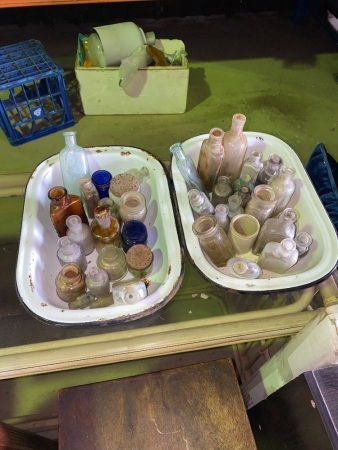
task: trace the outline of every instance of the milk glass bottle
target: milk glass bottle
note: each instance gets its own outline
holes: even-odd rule
[[[289,238],[285,238],[280,243],[274,242],[270,242],[266,244],[257,262],[258,265],[263,269],[274,272],[280,274],[284,273],[294,265],[298,262],[298,252],[295,241]]]
[[[218,204],[215,209],[214,215],[216,219],[219,226],[226,232],[228,231],[229,227],[229,216],[228,218],[229,209],[227,205],[223,204]]]
[[[191,208],[199,215],[213,214],[215,209],[214,207],[207,196],[202,192],[200,192],[196,189],[193,189],[188,192],[188,197]]]
[[[246,116],[242,114],[235,114],[232,119],[231,129],[224,133],[223,143],[224,149],[224,157],[219,172],[219,176],[225,175],[231,178],[231,182],[234,182],[239,176],[245,156],[247,148],[247,139],[243,131],[246,120]]]
[[[127,268],[126,257],[124,251],[120,248],[113,245],[107,245],[99,251],[96,263],[98,267],[106,271],[108,275],[110,281],[115,281],[119,280],[124,277],[127,273],[128,269]]]
[[[215,217],[211,215],[204,215],[206,216],[201,216],[195,220],[192,226],[193,233],[196,235],[199,241],[201,248],[215,266],[220,267],[225,266],[229,259],[234,256],[234,250],[232,245],[223,229],[220,228]]]
[[[296,227],[295,223],[298,219],[298,215],[297,211],[292,208],[287,208],[276,218],[268,218],[264,223],[261,228],[252,250],[253,254],[259,254],[263,249],[265,245],[269,242],[281,242],[284,238],[289,238],[294,239],[296,231]]]
[[[282,164],[282,158],[277,154],[271,154],[266,161],[263,162],[263,166],[261,170],[259,171],[256,182],[256,185],[263,184],[267,184],[270,178],[278,172]]]
[[[258,176],[259,171],[263,168],[262,153],[262,152],[254,150],[251,154],[244,162],[239,178],[243,178],[244,175],[249,175],[251,183],[255,184],[256,181]]]
[[[60,151],[59,156],[61,172],[63,181],[63,185],[67,190],[68,193],[80,196],[79,180],[84,177],[90,178],[90,174],[88,160],[86,150],[77,144],[76,137],[76,131],[63,132],[65,140],[65,147]]]
[[[228,214],[229,220],[230,220],[237,215],[242,214],[244,213],[244,209],[241,205],[242,200],[241,197],[236,194],[234,194],[229,197],[228,202],[228,206],[229,210]]]
[[[65,237],[61,237],[58,241],[57,257],[61,265],[64,265],[68,263],[72,263],[77,264],[84,272],[87,268],[87,261],[82,248],[66,236]]]
[[[273,214],[277,199],[276,193],[270,186],[266,185],[259,185],[254,188],[251,197],[245,208],[245,213],[250,214],[257,218],[261,225]]]
[[[215,207],[219,204],[226,204],[228,201],[228,199],[233,192],[231,186],[230,182],[230,178],[225,176],[221,176],[219,177],[218,177],[213,189],[211,196],[211,202]]]
[[[96,267],[92,267],[88,272],[85,282],[88,289],[95,297],[99,297],[104,296],[109,294],[110,290],[109,278],[107,272],[100,268]]]
[[[223,159],[224,154],[223,141],[224,131],[219,128],[212,128],[210,132],[208,139],[203,140],[200,151],[198,160],[197,171],[207,191],[211,192],[215,183],[218,173],[221,164]]]
[[[64,265],[61,270],[56,277],[55,282],[56,288],[56,292],[59,298],[67,303],[75,301],[77,297],[85,293],[86,292],[85,275],[84,273],[78,265],[71,263]]]
[[[295,190],[295,183],[292,178],[295,174],[294,168],[289,166],[282,166],[277,174],[270,178],[268,185],[275,191],[277,198],[277,202],[274,211],[274,215],[278,215],[280,213],[285,209],[289,202]]]
[[[92,222],[90,226],[91,230],[93,236],[96,249],[98,252],[105,246],[110,244],[118,246],[121,245],[121,240],[120,227],[118,222],[116,218],[111,217],[111,213],[106,207],[102,206],[95,207],[94,214],[95,218]]]
[[[296,234],[295,238],[294,238],[299,255],[299,257],[303,257],[304,256],[308,253],[310,245],[312,244],[313,240],[311,235],[306,232],[302,231]]]
[[[90,178],[84,177],[79,180],[79,185],[82,202],[83,202],[88,218],[93,219],[94,217],[94,209],[98,205],[100,198],[97,190]]]
[[[90,228],[87,224],[83,224],[80,217],[76,215],[71,215],[66,220],[66,224],[68,228],[66,233],[69,238],[74,242],[80,245],[83,250],[85,255],[91,254],[95,249],[93,237]]]

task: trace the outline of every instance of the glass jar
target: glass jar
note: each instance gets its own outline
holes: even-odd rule
[[[93,219],[94,217],[94,210],[97,205],[98,207],[99,199],[99,194],[95,186],[90,178],[85,177],[80,179],[79,184],[80,192],[82,201],[84,205],[88,218]]]
[[[87,268],[87,261],[83,250],[79,244],[73,242],[69,237],[66,236],[59,238],[57,245],[58,247],[57,253],[57,257],[61,265],[64,265],[68,263],[73,263],[77,265],[85,272]]]
[[[111,245],[120,246],[121,244],[121,239],[120,226],[116,218],[112,217],[110,211],[107,207],[103,206],[97,206],[94,211],[94,216],[95,218],[92,222],[90,227],[93,236],[96,249],[98,252],[105,246],[111,244]]]
[[[126,254],[128,250],[133,246],[139,244],[146,244],[148,237],[147,229],[143,222],[141,222],[136,220],[132,220],[125,223],[122,229],[122,247]]]
[[[143,222],[146,216],[147,211],[146,206],[146,200],[143,194],[139,192],[130,191],[123,194],[122,193],[119,212],[122,220],[125,223],[131,220],[137,220]]]
[[[245,213],[256,217],[260,224],[262,225],[273,213],[277,200],[275,192],[270,186],[266,185],[259,185],[254,188],[251,197],[245,208]]]
[[[86,276],[86,285],[88,289],[95,297],[99,297],[104,296],[109,294],[110,290],[109,278],[107,272],[100,268],[96,267],[92,267],[88,272]]]
[[[66,234],[72,241],[80,245],[83,250],[85,255],[91,254],[95,249],[94,240],[90,228],[87,224],[83,224],[80,217],[76,215],[71,215],[66,220],[67,230]]]
[[[223,141],[224,131],[219,128],[211,128],[208,139],[203,140],[200,151],[199,156],[197,167],[197,171],[207,191],[211,192],[215,183],[218,172],[223,159],[224,153]]]
[[[84,273],[78,265],[70,263],[72,264],[66,264],[62,267],[55,280],[56,292],[59,298],[64,301],[68,303],[76,300],[77,297],[85,293],[86,291],[85,277]]]
[[[153,254],[150,248],[143,244],[136,244],[129,249],[126,254],[126,259],[129,272],[133,275],[133,277],[138,279],[146,277],[150,272],[152,267],[153,261]]]
[[[125,192],[133,191],[137,192],[140,188],[140,184],[135,177],[135,176],[130,173],[122,173],[113,177],[110,183],[109,193],[109,197],[112,198],[117,205],[120,205],[121,197]]]
[[[97,266],[107,272],[110,281],[116,281],[122,279],[126,275],[128,270],[127,267],[125,254],[123,250],[113,245],[107,245],[100,250],[97,259]]]
[[[234,250],[231,243],[223,229],[220,228],[215,217],[211,215],[205,215],[197,218],[193,223],[192,228],[193,232],[198,238],[201,248],[213,264],[217,267],[225,266],[229,259],[234,256]]]
[[[214,207],[207,196],[202,192],[201,192],[196,189],[191,189],[188,193],[188,197],[191,208],[199,215],[213,214],[215,209]]]
[[[228,199],[233,192],[230,183],[230,178],[225,176],[221,176],[217,178],[217,181],[214,186],[211,197],[211,202],[215,207],[219,204],[227,204],[228,200]]]

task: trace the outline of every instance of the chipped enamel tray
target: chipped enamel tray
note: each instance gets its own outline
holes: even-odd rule
[[[307,255],[299,259],[296,265],[289,269],[285,274],[281,275],[264,270],[261,279],[248,280],[231,277],[226,268],[218,268],[208,261],[201,249],[197,238],[192,231],[192,226],[194,219],[192,211],[189,204],[185,182],[177,167],[175,158],[173,158],[171,167],[179,213],[187,252],[192,262],[207,279],[222,287],[243,292],[268,292],[299,289],[315,284],[330,275],[337,265],[338,245],[336,232],[300,160],[293,150],[286,143],[275,137],[267,134],[252,132],[246,132],[248,143],[247,157],[255,150],[263,151],[263,159],[267,159],[271,153],[278,153],[283,159],[284,163],[295,168],[296,172],[294,179],[296,183],[296,190],[291,199],[288,206],[295,208],[299,213],[299,219],[297,223],[297,231],[307,231],[313,238],[313,242]],[[207,138],[208,134],[192,137],[182,144],[185,151],[197,165],[200,148],[203,140]],[[244,256],[256,262],[258,258],[250,252]]]
[[[55,278],[61,267],[56,257],[58,237],[49,216],[49,201],[47,194],[51,187],[62,184],[59,160],[59,156],[55,155],[40,163],[31,176],[26,188],[16,275],[17,290],[22,303],[33,315],[53,324],[66,325],[78,325],[120,323],[131,321],[150,315],[164,306],[178,290],[183,276],[183,265],[181,251],[174,217],[166,172],[160,162],[151,154],[138,148],[112,146],[108,147],[96,147],[87,149],[91,174],[101,168],[108,170],[114,176],[131,168],[140,168],[146,165],[151,175],[141,183],[141,191],[146,198],[147,214],[145,222],[148,232],[148,245],[154,253],[154,263],[151,272],[147,278],[148,297],[134,305],[110,306],[103,308],[76,310],[68,310],[68,305],[57,296],[55,289]],[[87,257],[88,269],[96,263],[97,252],[95,251]],[[132,278],[129,274],[123,279]]]

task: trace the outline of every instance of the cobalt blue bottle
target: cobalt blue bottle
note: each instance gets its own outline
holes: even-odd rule
[[[122,247],[125,253],[128,251],[131,246],[138,244],[146,244],[148,236],[147,229],[143,222],[136,220],[130,220],[123,225],[122,232]]]

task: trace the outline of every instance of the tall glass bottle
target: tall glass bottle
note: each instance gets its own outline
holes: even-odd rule
[[[288,204],[295,190],[295,183],[292,179],[295,173],[294,168],[289,166],[282,166],[277,174],[274,175],[268,182],[268,186],[270,186],[274,191],[276,193],[277,201],[273,214],[276,216],[284,210]]]
[[[224,153],[223,141],[224,131],[219,128],[211,128],[208,139],[203,140],[200,151],[198,160],[197,171],[207,191],[211,192],[215,183],[218,173],[221,164],[223,159]]]
[[[208,195],[208,193],[202,181],[192,160],[189,156],[185,154],[181,143],[177,143],[172,145],[169,149],[171,154],[175,156],[177,167],[185,182],[187,186],[188,190],[196,189]]]
[[[230,178],[225,176],[221,176],[217,178],[217,181],[214,186],[211,197],[211,202],[215,207],[219,204],[226,204],[228,201],[228,199],[233,192],[231,186],[230,182]]]
[[[256,182],[256,185],[263,184],[267,184],[270,178],[278,172],[282,164],[282,158],[277,154],[271,154],[266,161],[263,162],[263,166],[261,170],[259,171]]]
[[[66,265],[64,264],[72,263],[76,264],[80,267],[83,272],[85,272],[87,268],[87,261],[83,250],[78,243],[73,242],[69,237],[66,236],[59,238],[58,243],[57,257],[61,265]]]
[[[262,154],[262,152],[254,150],[248,158],[244,161],[243,166],[241,170],[239,178],[243,178],[245,174],[250,176],[250,182],[254,185],[257,179],[258,175],[258,174],[263,167]]]
[[[261,228],[252,250],[253,254],[259,254],[263,249],[268,242],[281,242],[284,238],[289,238],[294,239],[296,231],[296,227],[295,223],[298,218],[298,214],[296,210],[292,208],[287,208],[276,218],[268,218],[264,223]]]
[[[88,219],[84,210],[82,202],[80,197],[72,194],[68,194],[66,189],[62,186],[57,186],[52,188],[48,192],[48,197],[50,200],[50,217],[53,224],[59,237],[66,236],[67,228],[66,221],[67,217],[74,215],[78,215],[83,223],[88,225]]]
[[[224,133],[223,143],[224,149],[224,157],[219,172],[219,176],[225,175],[231,178],[231,182],[234,182],[239,176],[245,156],[247,148],[247,140],[246,135],[242,132],[246,121],[246,116],[238,113],[233,116],[232,121],[231,129]]]
[[[76,215],[71,215],[66,220],[66,224],[68,228],[66,233],[69,238],[74,242],[80,245],[83,250],[85,255],[91,254],[95,249],[93,237],[90,228],[87,224],[83,224],[80,217]]]
[[[213,214],[215,209],[214,207],[207,196],[202,192],[201,192],[196,189],[191,189],[188,193],[188,197],[191,208],[199,215]]]
[[[270,242],[266,244],[257,262],[258,265],[262,268],[279,274],[283,274],[295,264],[297,263],[298,259],[298,253],[295,241],[289,238],[286,238],[279,243],[275,242]]]
[[[86,292],[85,275],[79,266],[75,264],[70,263],[63,266],[60,271],[56,277],[55,282],[56,288],[56,292],[59,298],[67,303],[75,301],[77,297],[85,293]]]
[[[104,206],[97,206],[94,211],[94,216],[95,218],[90,225],[92,234],[94,238],[95,247],[98,252],[104,247],[109,244],[119,246],[121,245],[121,241],[120,228],[119,224],[116,218],[111,217],[109,209]]]
[[[84,148],[78,145],[76,139],[76,131],[63,132],[65,140],[65,147],[60,151],[59,156],[61,172],[64,186],[70,194],[74,194],[80,196],[79,180],[84,177],[90,178],[90,174],[87,154]]]
[[[81,198],[85,208],[88,218],[93,219],[94,217],[94,209],[98,205],[100,198],[97,190],[91,179],[86,177],[84,177],[79,180],[79,185]]]

